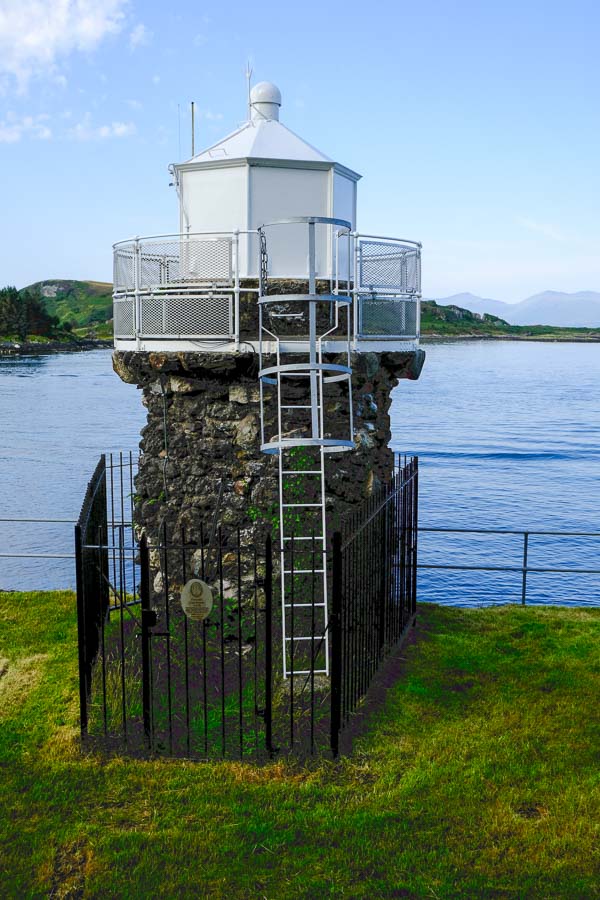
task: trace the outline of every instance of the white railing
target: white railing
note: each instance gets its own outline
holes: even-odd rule
[[[195,292],[186,294],[141,295],[137,298],[129,295],[115,296],[113,301],[114,333],[116,339],[129,339],[136,336],[151,339],[162,338],[195,340],[201,338],[209,340],[235,340],[233,294],[218,293],[204,294]]]
[[[214,287],[233,286],[234,268],[239,269],[239,234],[215,234],[202,235],[172,235],[144,238],[121,242],[114,246],[114,292],[153,288],[181,287],[202,284]]]
[[[171,234],[132,239],[114,244],[114,333],[117,340],[161,339],[212,340],[240,342],[240,305],[241,281],[250,269],[250,236],[257,237],[258,230],[189,234]],[[332,243],[330,279],[332,292],[353,297],[353,341],[409,341],[418,339],[420,327],[421,245],[415,242],[340,230],[332,232]],[[243,292],[255,292],[257,288],[244,285]]]

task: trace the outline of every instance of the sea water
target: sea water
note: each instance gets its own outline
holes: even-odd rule
[[[391,412],[394,449],[420,458],[420,525],[426,527],[600,532],[600,345],[589,344],[471,341],[425,345],[427,360],[419,382],[401,382],[394,392]],[[87,482],[101,452],[136,452],[146,413],[136,386],[124,384],[112,370],[110,350],[0,359],[0,518],[77,518]],[[422,565],[488,565],[521,567],[523,555],[522,536],[420,533],[419,556]],[[468,572],[422,569],[419,574],[419,598],[453,604],[521,601],[522,573]],[[74,586],[74,565],[71,559],[0,559],[0,588],[28,590]],[[0,553],[73,553],[72,522],[57,525],[0,523]],[[534,568],[600,568],[600,539],[529,538],[528,563]],[[527,602],[600,603],[600,575],[528,574]]]
[[[420,456],[420,526],[428,527],[600,532],[600,344],[477,341],[424,344],[427,356],[421,379],[416,383],[402,381],[393,393],[392,426],[394,450]],[[434,534],[420,533],[420,562],[425,565],[523,566],[523,539],[521,535]],[[422,569],[419,575],[419,598],[454,604],[521,600],[522,573],[466,572]],[[561,568],[600,569],[600,538],[529,537],[528,565],[535,568]],[[600,575],[568,575],[529,573],[527,580],[527,602],[600,603]]]

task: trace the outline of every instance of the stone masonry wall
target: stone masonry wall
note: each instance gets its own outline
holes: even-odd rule
[[[230,354],[192,352],[176,353],[114,352],[114,370],[125,382],[137,385],[148,412],[147,425],[142,429],[140,466],[136,482],[135,518],[152,537],[166,520],[170,533],[183,527],[192,540],[198,540],[201,522],[205,526],[211,522],[221,493],[219,521],[230,535],[241,528],[243,545],[249,546],[275,522],[278,499],[277,457],[260,452],[260,412],[256,354],[249,352]],[[352,359],[355,451],[332,454],[327,461],[328,518],[333,521],[363,502],[378,484],[388,481],[393,471],[393,452],[389,449],[391,392],[400,379],[417,378],[424,360],[424,351],[357,355]],[[338,402],[325,409],[328,425],[335,433],[337,416],[341,432],[347,413]]]

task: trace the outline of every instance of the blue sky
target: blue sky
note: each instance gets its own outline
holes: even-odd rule
[[[332,157],[364,174],[359,187],[359,229],[423,241],[423,294],[438,298],[463,290],[512,302],[542,290],[600,290],[600,178],[599,73],[600,5],[596,2],[469,2],[462,0],[328,4],[306,0],[301,5],[277,2],[211,4],[182,0],[173,6],[153,0],[0,0],[0,140],[2,215],[0,282],[22,285],[47,277],[111,279],[111,244],[117,239],[178,229],[177,203],[166,166],[189,155],[189,101],[198,103],[197,148],[212,143],[245,120],[245,66],[250,58],[256,80],[275,80],[283,93],[282,121]]]

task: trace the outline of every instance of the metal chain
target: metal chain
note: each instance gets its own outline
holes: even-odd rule
[[[261,292],[263,295],[267,293],[268,279],[268,255],[266,237],[265,232],[259,228],[260,238],[260,270]]]

